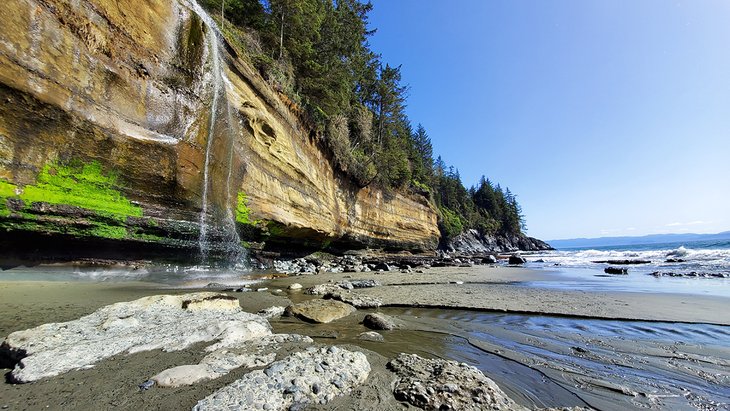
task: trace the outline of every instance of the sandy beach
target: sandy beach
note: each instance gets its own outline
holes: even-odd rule
[[[369,378],[353,395],[340,398],[319,409],[370,409],[375,403],[379,409],[404,409],[391,393],[392,376],[384,365],[401,352],[415,353],[424,357],[453,359],[475,364],[517,402],[529,408],[565,406],[637,408],[664,405],[677,406],[688,403],[660,397],[665,389],[671,396],[679,389],[668,383],[655,393],[631,376],[624,379],[600,372],[600,368],[641,361],[640,369],[662,377],[677,372],[695,380],[707,381],[708,387],[698,388],[697,405],[709,397],[730,398],[726,378],[719,377],[730,365],[729,347],[703,347],[689,342],[667,346],[661,341],[648,343],[633,335],[620,340],[590,331],[603,321],[688,323],[687,327],[705,327],[714,323],[722,333],[730,322],[724,312],[730,302],[725,298],[690,295],[576,291],[527,287],[524,282],[554,280],[549,273],[518,268],[481,266],[466,268],[433,268],[420,273],[384,272],[326,274],[269,278],[251,288],[268,288],[263,292],[226,293],[238,298],[243,309],[250,312],[320,297],[286,290],[294,282],[306,287],[357,279],[376,279],[382,286],[352,291],[384,301],[380,309],[360,309],[348,317],[326,324],[310,324],[287,316],[270,321],[275,332],[308,335],[318,344],[336,344],[364,352],[374,369]],[[136,386],[157,372],[176,365],[194,363],[203,357],[202,345],[176,352],[149,351],[131,355],[119,354],[88,369],[78,370],[28,384],[0,384],[0,405],[12,410],[35,409],[191,409],[196,401],[241,377],[247,370],[240,369],[218,379],[180,388],[158,388],[142,392]],[[157,294],[182,294],[191,290],[144,282],[0,281],[0,336],[46,323],[73,320],[109,304]],[[363,341],[357,336],[368,329],[361,325],[364,315],[376,311],[387,314],[404,324],[399,330],[381,332],[386,342]],[[514,318],[543,319],[549,325],[540,330],[511,326]],[[688,365],[699,360],[703,367],[672,365],[672,361],[686,361]],[[656,323],[660,331],[665,323]]]

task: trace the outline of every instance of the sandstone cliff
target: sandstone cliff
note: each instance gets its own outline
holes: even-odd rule
[[[193,1],[179,0],[7,0],[0,9],[0,177],[0,227],[3,245],[21,250],[49,243],[69,246],[68,240],[83,241],[92,249],[106,245],[111,250],[198,250],[227,253],[241,232],[255,233],[269,243],[294,242],[311,246],[375,247],[421,251],[434,250],[439,240],[436,211],[422,196],[397,193],[387,195],[376,189],[356,187],[334,169],[325,151],[279,94],[267,86],[241,55],[217,36],[212,22]]]

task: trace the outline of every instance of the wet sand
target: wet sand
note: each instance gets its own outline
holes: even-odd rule
[[[291,277],[271,281],[270,287],[284,289],[295,281],[306,287],[318,284],[353,279],[376,279],[384,286],[355,291],[370,296],[380,298],[385,306],[428,307],[437,308],[458,308],[536,314],[564,315],[591,318],[719,324],[730,325],[730,316],[726,313],[730,304],[730,298],[685,294],[563,290],[552,288],[536,288],[522,284],[537,281],[562,281],[546,272],[515,267],[476,266],[468,268],[438,268],[427,270],[423,273],[380,272],[376,273],[344,273]]]
[[[386,362],[400,352],[416,353],[425,357],[453,359],[477,365],[486,375],[496,380],[513,399],[531,408],[551,406],[594,406],[604,409],[618,409],[665,406],[693,409],[730,398],[727,378],[721,375],[730,368],[730,347],[711,347],[682,342],[684,336],[678,335],[674,344],[664,341],[648,344],[642,336],[615,337],[593,333],[602,320],[576,319],[575,333],[570,326],[550,330],[557,321],[546,317],[515,316],[530,325],[530,318],[548,318],[546,328],[511,327],[509,321],[487,317],[497,312],[542,313],[591,318],[682,321],[692,323],[730,324],[726,314],[729,299],[697,296],[570,291],[524,287],[523,281],[552,281],[547,273],[511,267],[436,268],[421,273],[347,273],[275,278],[261,284],[268,292],[228,293],[238,297],[244,310],[253,312],[275,305],[283,306],[312,297],[299,292],[285,292],[287,285],[296,282],[307,286],[346,279],[378,279],[384,286],[356,291],[381,298],[391,307],[378,310],[404,321],[405,329],[383,332],[386,343],[360,341],[356,336],[367,329],[360,323],[365,314],[374,310],[358,310],[354,315],[325,325],[313,325],[289,318],[272,320],[273,331],[311,335],[318,344],[348,344],[366,352],[374,370],[369,380],[352,395],[335,401],[320,409],[404,409],[390,394],[392,376],[383,368]],[[196,362],[203,357],[202,346],[180,352],[166,353],[159,351],[117,356],[94,367],[24,385],[0,384],[0,407],[7,405],[9,409],[190,409],[196,401],[240,377],[248,370],[238,370],[220,379],[188,387],[139,391],[137,385],[156,373],[171,366]],[[0,283],[0,336],[45,323],[73,320],[114,302],[127,301],[149,295],[190,292],[145,282],[92,282],[13,281]],[[642,373],[661,379],[658,389],[644,383]],[[636,370],[627,377],[616,377],[623,367]],[[675,381],[683,381],[689,387],[684,395]],[[400,308],[405,305],[440,308]],[[448,309],[442,307],[465,308],[474,310]]]

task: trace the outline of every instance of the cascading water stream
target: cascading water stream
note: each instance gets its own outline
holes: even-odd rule
[[[202,263],[208,265],[212,244],[212,235],[216,229],[220,229],[219,244],[221,253],[231,263],[239,263],[244,253],[235,225],[235,218],[232,208],[231,180],[234,156],[234,145],[235,137],[239,134],[226,95],[227,79],[221,63],[220,46],[216,25],[213,20],[198,3],[193,0],[189,3],[191,10],[198,15],[207,27],[206,36],[209,48],[212,67],[211,73],[212,99],[205,154],[203,175],[202,206],[199,220],[200,226],[200,233],[198,241]],[[213,223],[221,223],[218,227],[211,223],[212,217],[209,191],[214,187],[211,178],[212,149],[217,131],[221,137],[228,137],[228,162],[227,166],[225,218],[218,222],[214,219]],[[225,110],[225,114],[221,116],[220,110]],[[224,121],[223,128],[219,123]]]

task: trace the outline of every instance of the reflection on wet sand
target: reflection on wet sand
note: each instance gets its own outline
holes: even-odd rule
[[[727,405],[730,399],[730,327],[704,324],[679,324],[656,322],[633,322],[495,313],[450,309],[386,308],[379,311],[406,322],[403,330],[381,331],[385,338],[385,343],[362,341],[357,338],[364,329],[360,323],[364,312],[333,323],[314,325],[285,317],[272,323],[277,331],[307,334],[323,342],[327,340],[359,345],[391,359],[401,352],[412,352],[425,357],[450,359],[474,365],[499,384],[504,391],[520,404],[533,408],[543,407],[588,406],[600,409],[652,408],[667,409],[716,409]]]

